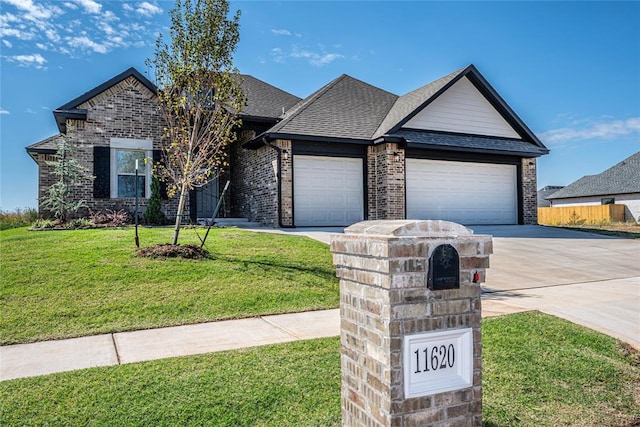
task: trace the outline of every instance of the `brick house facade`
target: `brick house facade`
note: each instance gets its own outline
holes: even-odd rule
[[[243,123],[236,142],[229,149],[229,168],[222,171],[212,191],[216,198],[226,179],[231,185],[221,216],[244,217],[271,227],[344,226],[366,219],[443,219],[469,224],[537,224],[536,158],[549,152],[472,65],[402,96],[398,96],[345,75],[331,82],[305,99],[301,99],[250,76],[241,76],[248,101],[242,115]],[[162,147],[162,126],[155,102],[155,86],[134,69],[130,69],[53,112],[59,129],[79,147],[79,161],[96,175],[109,176],[108,184],[100,177],[73,190],[92,210],[131,209],[134,199],[120,195],[114,188],[128,180],[112,167],[117,155],[133,147],[156,158]],[[55,152],[55,136],[26,148],[39,165],[39,199],[53,182],[45,157]],[[202,191],[191,192],[191,218],[200,217]],[[175,217],[177,200],[163,200],[163,209],[169,218]],[[109,155],[112,162],[101,163]]]

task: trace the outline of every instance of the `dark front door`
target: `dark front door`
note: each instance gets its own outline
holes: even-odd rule
[[[198,188],[195,190],[196,206],[196,214],[197,218],[212,218],[216,206],[218,201],[218,180],[216,176],[209,182],[203,186]]]

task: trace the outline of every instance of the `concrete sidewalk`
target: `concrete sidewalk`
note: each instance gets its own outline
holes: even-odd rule
[[[339,335],[339,309],[330,310],[268,316],[155,329],[108,334],[70,339],[4,346],[0,347],[0,381],[94,367],[107,366],[228,350],[307,339]]]
[[[214,352],[325,337],[338,336],[340,332],[340,317],[338,309],[268,316],[244,319],[100,335],[70,339],[4,346],[0,347],[0,381],[95,367],[115,365]],[[497,300],[487,302],[487,306],[483,308],[483,316],[492,316],[528,310]]]

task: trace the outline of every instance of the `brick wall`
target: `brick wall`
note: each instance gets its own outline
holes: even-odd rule
[[[264,145],[256,149],[245,149],[241,147],[241,143],[235,143],[231,148],[231,193],[232,215],[247,218],[251,221],[259,222],[272,227],[280,227],[280,220],[283,226],[293,226],[292,174],[293,176],[292,164],[291,141],[287,140],[276,140],[271,143],[280,149],[282,205],[282,218],[278,219],[278,151],[273,147]],[[244,131],[238,141],[247,141],[254,136],[254,131]]]
[[[365,221],[348,228],[343,235],[336,235],[332,238],[331,247],[340,283],[342,406],[343,425],[356,426],[482,426],[481,300],[480,295],[480,283],[484,281],[493,247],[491,236],[473,235],[471,231],[457,224],[441,221]],[[422,333],[469,328],[473,330],[473,373],[471,386],[457,390],[410,398],[405,397],[403,345],[405,336]],[[429,259],[435,248],[444,243],[450,244],[458,250],[460,266],[460,289],[430,291],[426,285]],[[479,283],[473,283],[473,275],[477,271],[480,277]]]
[[[523,158],[521,161],[522,165],[521,170],[521,174],[523,205],[523,222],[526,226],[531,224],[535,225],[538,223],[537,210],[537,183],[536,158]]]
[[[154,150],[162,150],[162,120],[158,112],[154,94],[134,77],[129,77],[77,107],[88,110],[87,121],[67,119],[67,135],[72,143],[77,146],[77,158],[80,164],[93,173],[93,146],[109,147],[111,138],[126,138],[152,140]],[[86,216],[89,209],[94,211],[115,210],[125,210],[132,215],[135,202],[135,198],[103,199],[93,198],[93,183],[89,180],[72,188],[76,200],[84,200],[89,208],[78,213],[82,216]],[[52,182],[48,167],[39,159],[40,171],[39,198],[43,198]],[[176,197],[163,202],[162,208],[169,219],[175,219],[178,201]],[[139,199],[140,212],[145,212],[147,199]]]
[[[232,216],[247,218],[251,221],[260,222],[270,226],[278,227],[277,210],[276,150],[267,146],[262,146],[256,149],[243,149],[240,142],[248,140],[255,134],[251,131],[244,131],[237,142],[231,146],[231,155],[230,172],[231,178],[230,197],[232,208]]]
[[[368,147],[367,156],[368,169],[367,174],[369,192],[368,203],[368,218],[372,220],[377,219],[405,219],[405,175],[404,164],[405,158],[403,149],[399,149],[396,143],[388,143]]]

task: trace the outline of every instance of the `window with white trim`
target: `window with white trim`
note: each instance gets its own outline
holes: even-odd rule
[[[152,141],[148,140],[117,138],[112,138],[110,142],[111,172],[110,178],[111,182],[110,188],[111,198],[132,198],[136,197],[136,163],[138,167],[137,189],[138,197],[146,198],[150,197],[151,167],[153,145]]]

